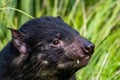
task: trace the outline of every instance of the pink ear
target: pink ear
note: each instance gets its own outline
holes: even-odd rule
[[[14,38],[21,38],[25,35],[23,33],[19,31],[14,29],[9,28],[7,29],[11,30],[12,36]]]
[[[17,50],[21,53],[27,53],[27,50],[26,43],[22,41],[24,40],[22,40],[25,35],[21,32],[14,29],[9,28],[10,31],[11,29],[13,43]]]

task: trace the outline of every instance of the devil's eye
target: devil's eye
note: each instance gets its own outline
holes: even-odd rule
[[[60,44],[59,40],[54,40],[52,43],[53,45],[57,45]]]

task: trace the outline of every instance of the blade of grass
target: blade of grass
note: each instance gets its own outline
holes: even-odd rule
[[[3,7],[5,8],[0,8],[0,10],[14,10],[19,12],[27,16],[32,19],[34,18],[34,17],[21,10],[15,8],[9,7]]]

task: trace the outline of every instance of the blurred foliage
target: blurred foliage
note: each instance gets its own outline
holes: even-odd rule
[[[46,16],[61,16],[64,20],[66,22],[70,25],[75,29],[81,33],[81,35],[86,37],[92,41],[93,42],[94,42],[96,47],[95,52],[87,67],[84,68],[77,72],[77,80],[120,80],[120,31],[120,0],[71,0],[0,0],[0,50],[6,45],[11,38],[11,34],[9,30],[7,28],[9,27],[17,29],[24,23],[29,20],[35,17]]]

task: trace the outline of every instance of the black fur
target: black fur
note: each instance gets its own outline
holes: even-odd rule
[[[6,47],[1,51],[0,56],[0,80],[75,80],[75,76],[74,75],[77,70],[87,65],[90,58],[94,50],[94,46],[91,42],[84,38],[80,36],[78,32],[75,30],[71,28],[59,17],[54,17],[56,18],[50,17],[40,17],[42,18],[34,19],[24,24],[18,31],[14,29],[10,29],[12,33],[12,41],[10,41]]]

